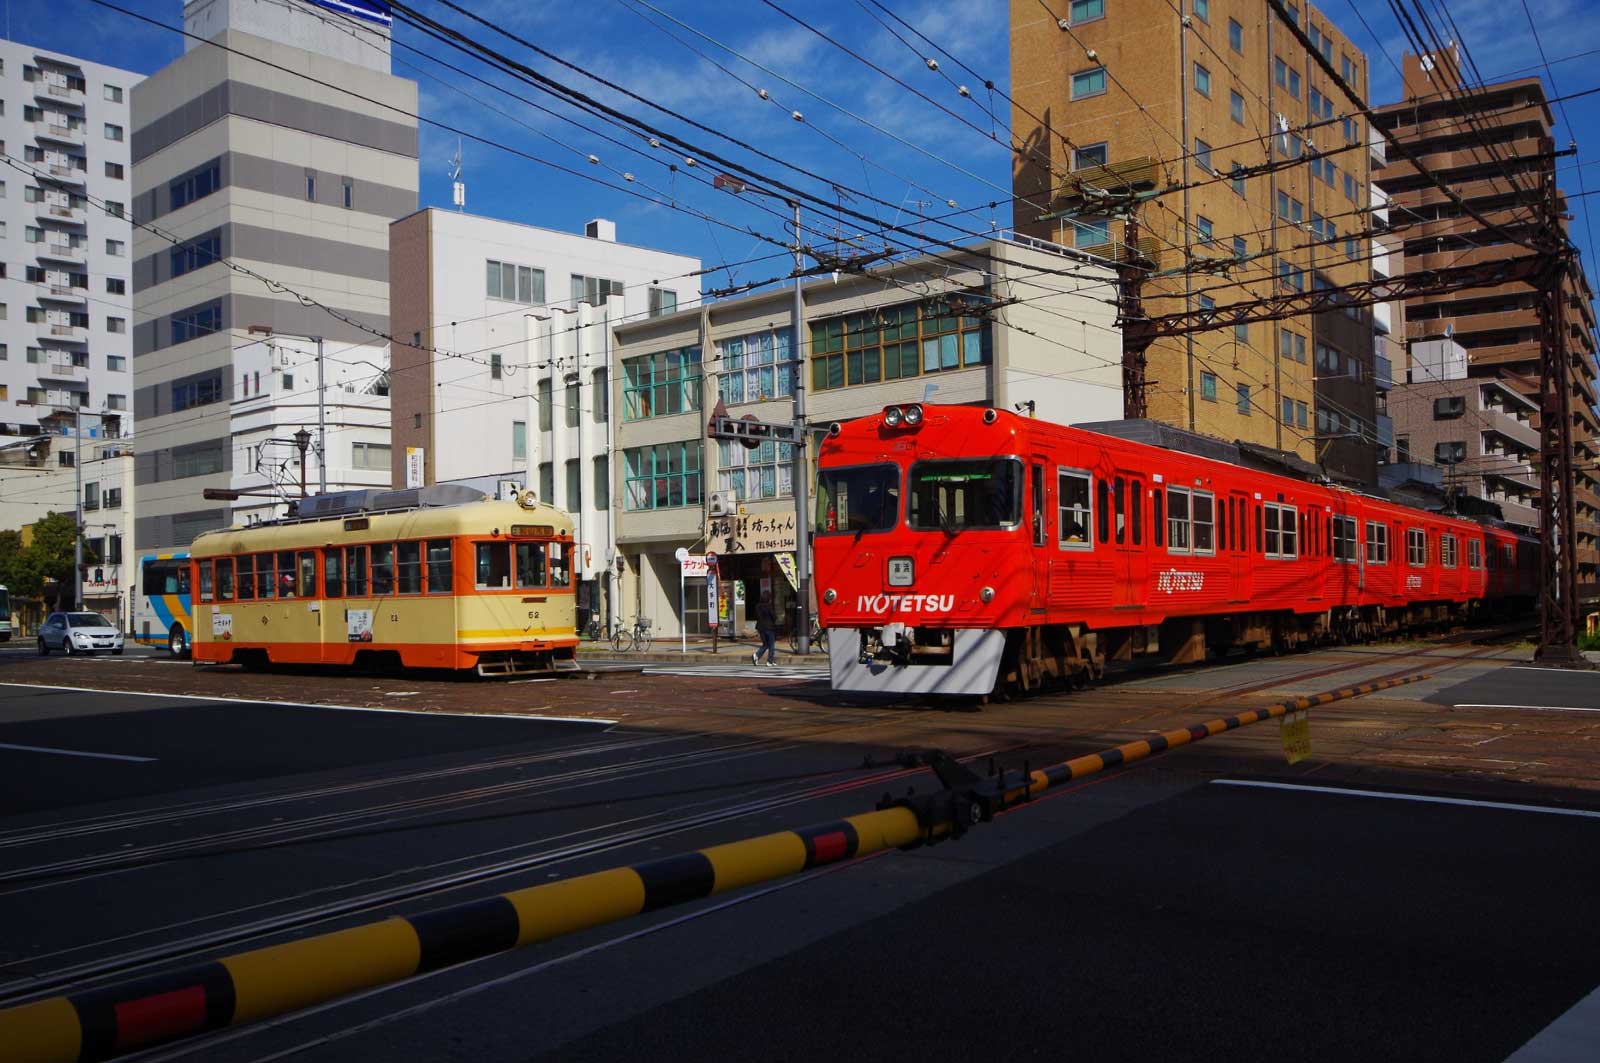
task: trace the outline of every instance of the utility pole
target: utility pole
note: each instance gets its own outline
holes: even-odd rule
[[[324,344],[323,337],[319,335],[314,338],[316,344],[317,360],[318,433],[319,475],[319,494],[326,494],[328,489],[327,478],[327,453],[324,370]]]
[[[1572,667],[1584,664],[1575,644],[1580,621],[1576,576],[1574,472],[1572,464],[1571,368],[1567,345],[1564,284],[1571,266],[1571,251],[1565,248],[1553,258],[1540,286],[1541,432],[1540,480],[1541,502],[1540,641],[1535,657],[1544,663]],[[1558,192],[1553,163],[1547,172],[1543,209],[1547,236],[1561,241]]]
[[[1141,419],[1147,417],[1146,377],[1148,348],[1151,341],[1141,324],[1145,316],[1141,292],[1146,269],[1138,250],[1139,226],[1136,210],[1130,206],[1124,220],[1124,253],[1116,257],[1119,295],[1118,315],[1124,338],[1122,364],[1125,419]]]
[[[84,499],[82,475],[82,406],[74,405],[74,427],[75,445],[74,460],[76,492],[74,510],[75,533],[74,541],[73,596],[73,611],[82,611],[83,555],[83,532],[84,528],[83,513]]]
[[[800,656],[808,655],[810,648],[810,606],[811,560],[809,547],[808,490],[809,461],[807,452],[808,434],[806,425],[803,342],[804,320],[803,275],[804,270],[800,204],[797,200],[792,203],[795,229],[794,262],[795,274],[792,308],[791,360],[794,365],[792,419],[797,442],[793,448],[795,465],[793,478],[796,509],[797,629],[797,646]]]

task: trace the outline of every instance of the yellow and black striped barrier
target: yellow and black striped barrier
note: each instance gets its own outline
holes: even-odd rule
[[[99,1060],[206,1031],[256,1021],[428,971],[890,848],[907,848],[964,830],[962,809],[971,810],[983,797],[945,793],[928,802],[899,805],[798,830],[781,832],[496,895],[407,917],[398,917],[245,952],[169,973],[0,1009],[0,1060],[39,1063]],[[1416,676],[1339,690],[1209,721],[1036,770],[1000,797],[1002,804],[1185,744],[1287,713],[1427,678]]]

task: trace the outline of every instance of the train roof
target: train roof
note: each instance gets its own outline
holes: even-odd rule
[[[190,556],[201,557],[317,546],[345,541],[348,533],[360,530],[362,539],[407,539],[508,531],[514,525],[549,526],[555,535],[572,535],[573,521],[566,512],[535,500],[528,492],[512,500],[497,500],[476,490],[451,484],[401,491],[358,491],[323,495],[300,501],[299,515],[272,522],[207,531],[196,538],[190,548]],[[348,527],[355,519],[366,523],[358,529]]]

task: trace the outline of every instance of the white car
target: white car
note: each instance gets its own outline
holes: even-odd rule
[[[91,654],[99,650],[107,650],[119,656],[124,652],[124,637],[118,627],[101,614],[93,612],[52,613],[38,631],[38,650],[41,655],[46,655],[53,649],[60,649],[68,654],[81,653]]]

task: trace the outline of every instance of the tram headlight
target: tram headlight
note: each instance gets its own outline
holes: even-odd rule
[[[884,425],[889,428],[895,428],[899,427],[903,419],[903,413],[900,407],[892,406],[885,409],[883,416]]]
[[[994,588],[987,586],[983,586],[980,591],[979,596],[982,603],[987,604],[992,602],[995,596]]]
[[[823,597],[824,604],[833,604],[837,599],[837,593],[834,589],[830,588],[825,591]]]
[[[909,427],[915,427],[921,423],[924,415],[922,407],[918,404],[911,404],[905,408],[903,413],[904,423]]]

